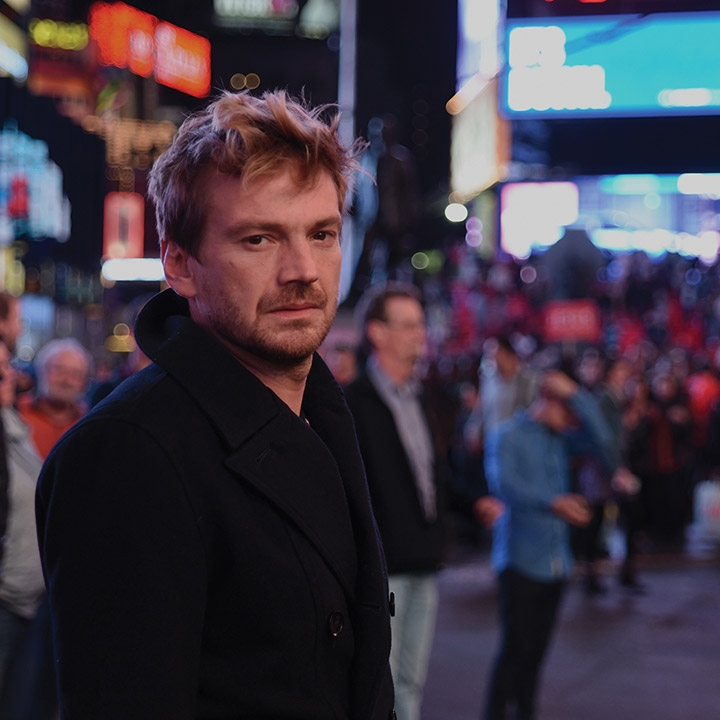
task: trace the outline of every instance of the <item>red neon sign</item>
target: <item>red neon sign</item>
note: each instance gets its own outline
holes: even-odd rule
[[[143,258],[144,244],[144,199],[140,194],[132,192],[111,192],[105,196],[104,207],[103,258]]]
[[[89,16],[90,37],[97,43],[99,62],[103,65],[129,69],[132,73],[145,77],[154,76],[157,82],[197,97],[205,97],[210,91],[210,44],[207,39],[159,19],[151,14],[140,11],[123,3],[101,3],[91,5]]]
[[[160,22],[155,33],[156,60],[155,65],[155,77],[158,82],[197,97],[205,97],[210,91],[210,43],[204,38],[169,23]]]

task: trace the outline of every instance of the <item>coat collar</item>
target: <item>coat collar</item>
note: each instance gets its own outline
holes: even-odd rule
[[[151,300],[140,313],[136,328],[136,336],[143,351],[188,393],[217,432],[227,449],[226,467],[240,480],[250,483],[295,523],[317,548],[351,597],[355,595],[356,551],[348,500],[349,488],[363,481],[356,468],[361,468],[359,454],[347,462],[348,448],[352,454],[355,441],[346,411],[344,438],[336,436],[334,426],[345,408],[342,392],[322,360],[316,354],[307,383],[304,407],[310,425],[298,417],[276,395],[234,358],[220,342],[191,320],[186,301],[171,291],[165,291]],[[329,438],[322,429],[333,429]]]

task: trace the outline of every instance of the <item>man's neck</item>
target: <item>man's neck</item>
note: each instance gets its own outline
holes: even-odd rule
[[[307,378],[312,364],[312,357],[291,367],[274,365],[270,363],[259,361],[254,358],[239,360],[243,365],[265,385],[271,390],[296,414],[300,417]]]
[[[400,362],[382,355],[376,353],[375,357],[381,371],[397,386],[401,386],[405,384],[412,378],[414,370],[414,365],[404,362]]]
[[[36,401],[37,408],[46,414],[55,418],[75,418],[80,412],[76,404],[44,397],[39,397]]]

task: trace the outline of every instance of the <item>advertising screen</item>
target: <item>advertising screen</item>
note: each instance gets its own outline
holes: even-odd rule
[[[505,29],[505,65],[500,77],[500,110],[509,118],[616,117],[675,115],[720,115],[720,12],[689,12],[538,18],[508,18]]]
[[[458,46],[456,71],[457,93],[447,104],[447,110],[453,117],[451,151],[451,188],[459,201],[466,201],[497,182],[510,159],[510,145],[509,122],[498,115],[498,89],[497,80],[500,66],[499,45],[501,9],[499,0],[458,0]]]
[[[685,173],[678,175],[633,174],[629,175],[583,176],[559,182],[520,182],[503,184],[500,193],[500,234],[503,251],[523,260],[535,252],[544,252],[569,232],[584,232],[598,249],[614,252],[641,250],[654,257],[673,252],[712,263],[716,259],[720,245],[720,174]]]
[[[101,65],[130,69],[132,73],[144,77],[153,76],[157,82],[196,97],[205,97],[210,91],[211,63],[211,47],[207,39],[159,19],[153,15],[138,10],[124,3],[100,3],[91,5],[89,16],[90,35],[97,45],[98,58]]]

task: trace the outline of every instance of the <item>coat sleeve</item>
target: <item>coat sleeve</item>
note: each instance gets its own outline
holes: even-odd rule
[[[54,647],[62,717],[68,720],[189,720],[194,717],[207,570],[195,515],[173,462],[146,431],[118,421],[97,421],[81,425],[62,440],[48,459],[39,482],[36,506],[40,547],[53,620]]]

